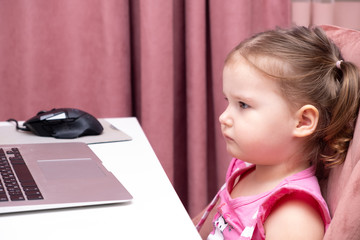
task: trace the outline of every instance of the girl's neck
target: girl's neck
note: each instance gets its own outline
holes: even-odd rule
[[[273,189],[283,180],[287,177],[302,171],[308,168],[310,164],[304,163],[296,166],[290,167],[286,165],[256,165],[254,170],[243,176],[238,181],[235,185],[233,190],[231,194],[232,198],[243,196],[249,196],[261,194],[269,191]]]
[[[302,171],[308,168],[309,164],[305,162],[304,163],[298,164],[295,166],[289,166],[285,164],[266,166],[268,165],[256,165],[255,169],[252,174],[253,180],[259,183],[281,182],[281,181],[287,177]]]

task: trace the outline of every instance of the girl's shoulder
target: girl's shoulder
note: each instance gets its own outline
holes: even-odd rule
[[[322,239],[324,235],[325,229],[324,222],[320,213],[313,206],[317,204],[315,200],[311,197],[309,195],[305,201],[304,196],[296,196],[296,194],[291,194],[280,199],[276,204],[264,223],[264,230],[267,239],[288,239],[290,235],[294,239]]]
[[[313,169],[310,168],[300,173],[293,175],[287,179],[269,194],[260,206],[259,211],[258,226],[261,232],[266,234],[267,238],[270,231],[273,238],[268,239],[286,239],[285,235],[281,234],[291,233],[300,236],[293,239],[321,239],[324,233],[331,221],[331,217],[326,203],[321,194],[321,191],[316,178],[313,174]],[[309,236],[322,236],[319,238],[307,237]],[[283,230],[279,232],[279,226]]]

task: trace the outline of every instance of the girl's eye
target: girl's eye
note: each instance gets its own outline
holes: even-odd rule
[[[247,104],[243,102],[239,102],[240,108],[245,109],[249,108],[250,106]]]

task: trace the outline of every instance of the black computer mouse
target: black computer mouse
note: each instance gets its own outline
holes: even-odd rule
[[[99,121],[94,117],[88,113],[78,109],[68,108],[60,108],[56,109],[53,109],[49,111],[44,111],[40,112],[35,116],[26,121],[23,125],[32,132],[37,135],[41,136],[45,136],[58,138],[63,139],[70,139],[88,135],[97,135],[102,134],[103,128]]]

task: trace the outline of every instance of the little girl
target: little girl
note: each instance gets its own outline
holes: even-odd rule
[[[264,32],[242,42],[228,55],[223,72],[223,92],[228,105],[226,109],[219,118],[223,135],[227,145],[227,151],[234,157],[229,166],[225,184],[207,208],[194,220],[203,239],[322,239],[331,219],[326,203],[321,195],[318,178],[323,178],[328,168],[343,163],[352,137],[359,106],[359,87],[360,79],[357,66],[343,59],[339,50],[320,28],[295,27],[287,30],[280,29]]]

